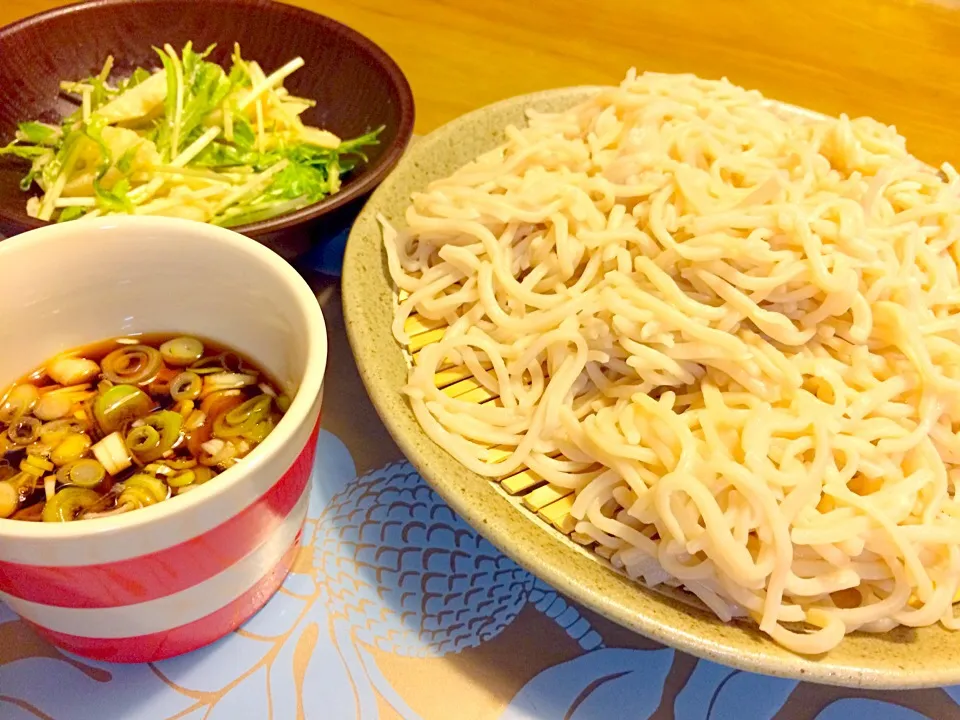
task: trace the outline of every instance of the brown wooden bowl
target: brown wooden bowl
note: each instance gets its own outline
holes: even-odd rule
[[[233,228],[264,243],[289,259],[308,251],[314,238],[336,232],[350,223],[367,196],[399,161],[413,133],[414,103],[409,84],[399,67],[379,46],[357,32],[323,15],[269,0],[92,0],[32,16],[0,29],[0,145],[12,141],[18,122],[40,118],[54,123],[77,107],[59,94],[59,81],[96,75],[108,54],[116,58],[112,79],[122,79],[138,66],[157,68],[160,60],[152,48],[168,43],[179,49],[189,40],[199,49],[217,43],[210,60],[227,65],[234,43],[239,43],[246,58],[257,61],[269,72],[298,55],[304,58],[306,66],[285,80],[285,86],[296,95],[315,99],[318,105],[303,114],[304,121],[348,139],[383,125],[379,145],[368,151],[369,162],[357,167],[338,193],[301,210],[265,221]],[[26,215],[26,202],[30,195],[18,187],[25,170],[22,161],[0,157],[0,234],[11,235],[47,224]]]

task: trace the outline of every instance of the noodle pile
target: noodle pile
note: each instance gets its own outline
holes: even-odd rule
[[[776,641],[799,654],[827,652],[852,631],[885,632],[897,626],[960,625],[952,609],[960,584],[960,506],[954,494],[960,475],[960,293],[960,177],[947,165],[940,173],[911,156],[896,131],[869,118],[820,118],[790,112],[728,82],[630,72],[624,82],[563,113],[530,113],[526,128],[508,127],[506,143],[415,195],[400,232],[382,220],[390,271],[402,295],[393,332],[406,345],[405,320],[412,314],[448,326],[440,340],[421,349],[404,391],[427,434],[470,470],[494,479],[528,468],[555,486],[575,490],[576,531],[607,549],[614,567],[651,586],[663,583],[692,592],[721,618],[751,617]],[[480,404],[449,397],[434,385],[438,369],[461,365],[499,400]]]

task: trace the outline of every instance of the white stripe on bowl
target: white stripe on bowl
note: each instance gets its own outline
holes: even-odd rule
[[[80,609],[49,606],[17,598],[0,591],[0,599],[8,604],[12,610],[28,620],[53,631],[89,638],[127,638],[165,631],[193,622],[221,609],[256,585],[280,560],[290,547],[303,523],[309,500],[309,484],[278,530],[263,544],[223,572],[199,584],[177,593],[147,602],[113,608]]]

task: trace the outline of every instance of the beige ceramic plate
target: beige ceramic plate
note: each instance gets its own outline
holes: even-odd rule
[[[666,594],[640,586],[622,576],[602,560],[520,508],[496,484],[465,469],[424,434],[399,390],[405,382],[408,364],[390,329],[395,301],[376,217],[379,212],[395,224],[401,224],[410,194],[443,177],[503,141],[502,127],[523,122],[525,109],[552,111],[564,109],[596,92],[596,88],[569,88],[513,98],[465,115],[418,141],[368,202],[349,235],[343,271],[343,292],[347,331],[363,381],[383,421],[400,448],[442,497],[466,520],[509,556],[568,596],[639,633],[692,654],[745,670],[844,686],[886,688],[937,686],[960,682],[960,636],[938,627],[915,630],[902,628],[884,635],[853,634],[828,655],[813,659],[797,656],[779,647],[746,623],[723,624],[682,593]]]

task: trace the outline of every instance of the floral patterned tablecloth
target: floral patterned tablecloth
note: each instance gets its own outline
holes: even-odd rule
[[[571,603],[503,555],[452,512],[402,456],[379,421],[361,386],[344,333],[336,276],[344,240],[340,235],[317,249],[307,269],[328,319],[331,349],[324,412],[303,549],[279,593],[245,626],[208,648],[175,659],[146,665],[113,665],[67,656],[40,640],[6,608],[0,604],[0,720],[373,720],[606,720],[629,719],[732,720],[814,718],[818,720],[960,718],[960,687],[891,693],[852,691],[748,674],[690,657],[628,632]]]

